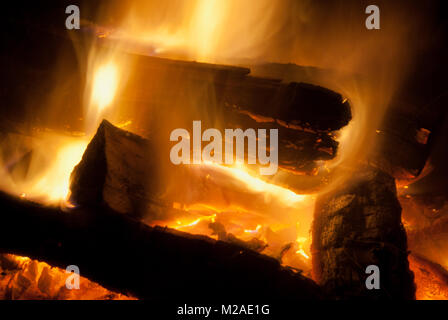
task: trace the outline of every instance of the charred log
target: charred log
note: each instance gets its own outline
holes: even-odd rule
[[[77,265],[80,269],[81,275],[111,290],[129,294],[136,297],[157,299],[181,297],[211,298],[236,297],[253,297],[299,299],[322,298],[319,287],[311,280],[286,268],[281,267],[278,261],[240,246],[208,238],[204,236],[195,236],[161,227],[151,227],[105,207],[74,209],[68,212],[55,208],[48,207],[0,193],[0,206],[2,210],[2,220],[0,236],[0,251],[31,257],[65,269],[69,265]]]
[[[346,299],[355,298],[382,299],[412,299],[416,296],[412,272],[410,272],[407,257],[406,234],[401,222],[401,208],[396,196],[396,191],[394,179],[383,172],[370,168],[366,168],[356,173],[356,177],[349,185],[321,196],[316,203],[315,216],[313,224],[313,242],[312,246],[313,260],[313,270],[319,283],[324,287],[327,292],[336,298]],[[366,276],[366,268],[370,265],[375,265],[379,267],[381,277],[379,290],[368,290],[365,284]]]
[[[242,197],[247,197],[243,205],[248,205],[257,200],[257,195],[251,195],[230,176],[221,176],[222,173],[197,166],[173,166],[169,160],[169,150],[165,150],[152,140],[146,139],[118,128],[104,120],[87,148],[82,160],[74,170],[71,179],[71,200],[78,205],[96,205],[105,203],[110,207],[117,211],[141,217],[150,211],[152,215],[151,220],[157,220],[173,211],[172,203],[176,202],[188,204],[208,201],[217,204],[223,200],[215,199],[218,195],[225,194],[225,198],[230,199],[236,203],[242,203]],[[308,144],[305,136],[289,134],[285,134],[282,140],[292,142],[294,138],[301,142]],[[295,149],[288,154],[280,154],[278,157],[294,155]],[[247,201],[249,195],[253,201]],[[260,200],[258,206],[265,202]],[[226,187],[226,181],[231,183]]]

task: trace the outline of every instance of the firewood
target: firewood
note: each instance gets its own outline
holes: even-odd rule
[[[428,72],[428,64],[422,63],[420,67],[420,74],[408,77],[405,84],[395,93],[387,108],[385,115],[374,132],[376,142],[372,150],[365,150],[371,152],[368,157],[370,164],[388,173],[397,179],[412,180],[420,174],[426,163],[432,149],[433,143],[437,138],[446,115],[446,107],[448,96],[445,88],[442,84],[445,74],[440,68],[440,64],[434,64],[438,72]],[[366,77],[360,74],[346,74],[341,72],[312,67],[306,67],[293,64],[283,64],[269,63],[249,65],[252,74],[262,77],[270,76],[293,82],[303,82],[320,85],[336,91],[346,83],[356,83],[358,88],[371,88],[375,86],[368,83]],[[369,108],[373,117],[377,116],[377,107],[373,104]],[[372,92],[366,89],[362,96],[368,97]],[[349,91],[345,93],[348,99],[353,92]],[[433,53],[430,58],[434,58]]]
[[[24,199],[16,198],[1,192],[0,201],[2,220],[0,236],[0,252],[22,255],[45,262],[64,269],[69,265],[78,265],[81,275],[111,290],[131,295],[138,298],[167,299],[191,297],[205,299],[238,298],[318,299],[322,297],[319,287],[311,280],[292,270],[282,267],[277,260],[237,245],[215,240],[204,236],[195,236],[161,227],[151,227],[120,213],[109,209],[104,206],[76,208],[69,211],[34,203]]]
[[[367,167],[353,174],[355,178],[344,186],[319,197],[316,204],[312,235],[313,241],[312,245],[313,267],[318,283],[322,285],[328,293],[337,298],[348,299],[358,297],[373,299],[413,299],[415,295],[415,289],[413,281],[413,274],[410,272],[407,257],[406,233],[401,222],[401,208],[396,195],[395,180],[386,173]],[[379,267],[380,273],[380,290],[367,290],[365,282],[367,277],[366,268],[370,265],[375,265]]]
[[[81,161],[72,172],[71,181],[71,201],[79,205],[95,205],[104,203],[116,211],[139,217],[144,217],[153,221],[165,219],[172,213],[178,215],[172,207],[174,202],[186,204],[206,203],[219,204],[224,200],[216,199],[222,195],[226,202],[230,202],[252,210],[257,207],[263,206],[264,201],[248,191],[245,187],[232,176],[226,176],[221,173],[210,168],[196,165],[184,166],[177,166],[170,163],[169,156],[169,150],[161,146],[152,139],[145,139],[139,136],[116,127],[107,121],[103,121],[96,134],[87,148]],[[299,134],[296,138],[298,144],[307,139]],[[285,135],[282,141],[287,140],[289,136]],[[292,143],[294,135],[290,133]]]
[[[296,124],[312,130],[328,132],[337,130],[345,126],[351,119],[351,111],[349,103],[338,93],[319,86],[305,83],[283,82],[279,79],[264,78],[251,76],[250,69],[245,68],[175,60],[132,54],[119,54],[117,60],[126,61],[137,70],[127,87],[123,92],[123,98],[127,97],[127,101],[131,102],[133,95],[146,102],[146,108],[159,103],[175,108],[186,109],[191,102],[197,106],[193,109],[204,108],[208,114],[201,114],[204,118],[214,114],[219,115],[227,112],[226,106],[234,106],[254,114]],[[194,101],[183,100],[180,105],[176,99],[189,97]],[[207,102],[204,98],[212,98],[211,104],[202,106],[200,104]],[[154,113],[157,109],[151,108]],[[191,113],[195,111],[188,108]]]

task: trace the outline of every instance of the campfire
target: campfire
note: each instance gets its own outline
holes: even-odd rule
[[[288,21],[282,7],[263,0],[252,6],[254,16],[271,15],[247,39],[239,40],[237,32],[253,24],[245,20],[228,26],[233,11],[248,6],[234,1],[222,3],[193,1],[179,10],[186,16],[168,23],[152,12],[155,25],[145,25],[142,20],[153,7],[151,0],[145,5],[85,5],[80,30],[60,30],[55,25],[37,26],[24,15],[10,22],[30,47],[26,52],[20,49],[14,36],[7,39],[12,48],[2,65],[6,75],[2,97],[4,106],[0,123],[0,205],[2,212],[0,239],[0,299],[142,299],[232,297],[303,299],[448,299],[448,280],[446,199],[439,194],[422,192],[425,179],[431,175],[437,138],[443,136],[446,94],[430,100],[426,90],[417,93],[412,89],[426,80],[409,81],[407,71],[415,62],[417,53],[407,51],[410,36],[423,22],[364,40],[367,31],[340,36],[337,44],[326,33],[327,44],[317,44],[312,36],[322,36],[318,22],[325,18],[300,4],[297,12],[307,9],[316,20],[303,37],[303,49],[290,49],[298,55],[283,54],[284,42],[295,38],[273,21]],[[275,26],[291,36],[275,40],[272,48],[260,40]],[[381,286],[372,290],[367,286],[368,266],[378,267]],[[347,57],[336,63],[316,51],[318,47]],[[359,52],[346,49],[347,38],[359,40]],[[335,30],[344,30],[340,12],[335,12]],[[41,7],[39,13],[57,16],[63,11]],[[388,57],[380,57],[384,47],[391,48]],[[80,278],[73,281],[73,270],[78,270]],[[397,14],[395,25],[406,19]],[[237,132],[246,134],[239,141]],[[29,60],[29,50],[36,55]]]

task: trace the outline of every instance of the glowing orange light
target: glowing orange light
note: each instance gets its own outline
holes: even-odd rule
[[[268,183],[261,179],[253,176],[247,172],[242,164],[238,165],[238,164],[233,167],[228,167],[214,163],[210,162],[204,162],[204,166],[210,166],[217,170],[224,172],[232,176],[240,181],[244,184],[251,190],[256,192],[260,192],[274,196],[281,200],[286,204],[291,205],[291,206],[308,198],[309,196],[305,195],[297,194],[290,190],[276,185]]]
[[[101,111],[111,104],[115,95],[118,83],[118,72],[115,64],[109,63],[98,68],[94,76],[92,92],[92,103]]]
[[[243,231],[246,233],[256,233],[260,231],[258,230],[260,230],[262,226],[261,225],[257,225],[256,229],[252,230],[246,229]]]

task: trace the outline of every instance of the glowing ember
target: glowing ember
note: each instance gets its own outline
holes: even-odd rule
[[[0,257],[0,299],[22,300],[23,299],[52,299],[77,300],[81,299],[90,300],[125,300],[134,299],[127,296],[110,291],[95,283],[85,278],[81,277],[79,290],[68,290],[65,284],[68,274],[63,270],[56,267],[52,267],[44,262],[33,260],[27,257],[23,257],[9,254],[2,254]]]

